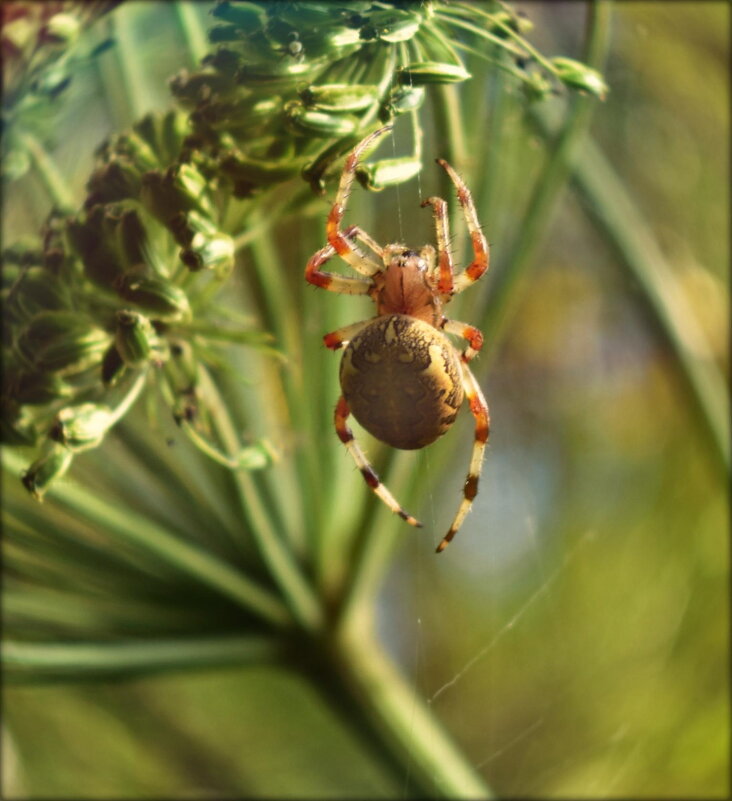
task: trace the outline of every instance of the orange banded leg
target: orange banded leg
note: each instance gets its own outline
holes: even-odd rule
[[[310,283],[321,288],[338,293],[355,295],[362,294],[368,294],[373,286],[373,280],[342,276],[320,270],[320,267],[328,261],[335,255],[335,251],[331,245],[327,245],[311,257],[307,264],[305,272],[305,279]]]
[[[468,346],[462,354],[462,358],[463,362],[467,362],[473,359],[479,352],[483,344],[483,337],[482,333],[478,328],[459,321],[445,319],[442,325],[442,329],[447,333],[459,336],[463,338],[468,342]]]
[[[383,258],[383,248],[365,231],[359,225],[350,225],[344,232],[344,236],[349,240],[357,240],[363,243],[379,256],[379,258]],[[376,264],[370,259],[364,256],[363,263],[353,265],[356,269],[365,274],[372,275],[377,270],[382,268],[383,264]]]
[[[470,191],[455,170],[444,160],[438,158],[437,163],[445,169],[457,189],[458,198],[470,234],[475,257],[469,266],[454,278],[453,293],[457,294],[461,292],[482,276],[489,266],[489,249],[485,238],[482,232]]]
[[[323,339],[325,346],[333,350],[338,350],[348,345],[348,342],[358,333],[371,323],[376,318],[370,318],[338,329],[325,335]]]
[[[417,519],[410,515],[403,509],[385,486],[381,482],[355,439],[353,434],[346,422],[350,413],[350,409],[344,397],[340,396],[335,412],[335,427],[338,435],[355,461],[367,484],[378,497],[395,513],[411,525],[418,527],[423,526]]]
[[[461,363],[463,374],[463,385],[470,409],[476,420],[475,437],[469,468],[463,491],[464,495],[454,520],[449,530],[436,549],[437,553],[443,551],[454,537],[461,526],[477,494],[481,468],[485,450],[489,435],[490,422],[487,404],[475,377],[465,363]]]
[[[387,125],[377,130],[363,140],[347,157],[341,177],[335,200],[328,217],[326,228],[328,242],[339,256],[356,269],[363,272],[364,262],[371,267],[373,273],[382,267],[377,263],[360,252],[350,241],[349,233],[354,233],[354,228],[362,235],[360,239],[370,246],[373,240],[355,227],[342,231],[341,224],[345,213],[347,201],[355,175],[355,171],[363,153],[381,136],[391,130],[393,126]],[[376,253],[380,250],[377,245]]]
[[[453,295],[454,267],[451,253],[449,249],[449,235],[447,209],[447,203],[440,197],[430,197],[421,203],[422,208],[428,205],[432,206],[435,225],[438,254],[438,273],[437,288],[439,293],[445,296]]]

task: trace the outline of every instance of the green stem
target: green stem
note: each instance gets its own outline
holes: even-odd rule
[[[131,119],[139,119],[149,107],[145,94],[148,83],[145,77],[142,65],[137,50],[138,46],[133,31],[133,23],[138,4],[131,3],[122,8],[120,13],[113,14],[114,33],[116,44],[115,50],[120,69],[119,73],[121,77],[124,90],[126,104],[129,110]]]
[[[366,634],[362,623],[342,632],[334,645],[333,658],[341,680],[362,711],[401,764],[405,766],[406,778],[413,779],[427,797],[461,799],[486,799],[494,797],[490,789],[446,732],[431,709],[418,697],[414,685],[406,682],[378,644]]]
[[[587,142],[581,159],[574,168],[573,181],[584,199],[586,211],[620,254],[623,265],[642,289],[641,299],[662,337],[673,351],[679,373],[702,422],[720,466],[726,474],[730,469],[730,449],[726,384],[720,370],[714,361],[695,314],[688,304],[648,225],[624,188],[616,173],[597,147]],[[543,135],[548,135],[548,125],[539,117],[539,128]]]
[[[234,475],[241,499],[242,509],[250,522],[250,530],[255,539],[258,549],[272,576],[286,599],[293,616],[306,631],[318,631],[322,625],[322,612],[318,600],[296,561],[293,553],[278,534],[266,511],[254,480],[248,471],[236,470]],[[214,424],[225,447],[230,453],[237,453],[241,448],[233,422],[214,382],[201,364],[199,368],[202,388],[212,405]]]
[[[8,641],[2,645],[2,662],[6,679],[12,682],[115,676],[181,669],[206,668],[277,660],[281,657],[282,647],[275,639],[258,636],[236,636],[198,637],[186,636],[178,639],[111,642],[48,643]]]
[[[190,54],[192,63],[196,66],[208,52],[209,47],[204,25],[202,25],[196,8],[198,4],[192,3],[188,0],[179,1],[175,5],[176,14]]]
[[[51,487],[48,492],[59,503],[79,513],[89,522],[100,526],[101,530],[111,536],[116,536],[148,552],[235,601],[248,611],[259,616],[276,627],[282,627],[290,623],[290,617],[285,607],[267,591],[238,570],[203,550],[128,509],[123,512],[113,504],[107,503],[81,487],[65,482]],[[16,473],[22,472],[23,463],[19,456],[6,450],[3,454],[3,464],[5,468]]]
[[[51,157],[37,138],[28,132],[21,132],[19,135],[32,160],[34,166],[45,187],[58,210],[65,214],[71,214],[75,209],[75,205],[73,195]]]
[[[518,237],[508,261],[502,271],[495,273],[490,299],[490,309],[482,328],[486,341],[493,344],[480,361],[483,371],[497,353],[495,345],[500,339],[517,307],[520,295],[519,283],[533,262],[534,256],[549,223],[557,198],[567,182],[578,145],[587,130],[596,99],[587,95],[577,95],[573,99],[568,118],[555,143],[538,179],[522,224],[518,227]],[[610,21],[610,4],[604,0],[597,0],[591,5],[586,61],[589,67],[601,71],[609,45]]]

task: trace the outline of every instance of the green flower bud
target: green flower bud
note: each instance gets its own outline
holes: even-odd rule
[[[211,13],[214,17],[239,26],[246,33],[263,28],[266,23],[266,15],[264,10],[252,3],[244,2],[226,2],[218,2]]]
[[[412,86],[419,86],[429,84],[454,83],[461,82],[470,78],[471,74],[466,71],[462,65],[436,62],[419,62],[397,69],[398,79],[400,83]]]
[[[85,275],[96,284],[108,289],[123,275],[125,266],[116,247],[116,226],[120,218],[114,216],[110,206],[95,205],[85,215],[69,218],[66,225],[69,241],[83,262]]]
[[[181,164],[169,168],[164,172],[154,170],[143,174],[140,199],[150,212],[165,224],[180,211],[197,210],[210,216],[214,213],[207,193],[207,181],[191,164]]]
[[[378,191],[390,186],[401,184],[414,177],[421,171],[422,165],[421,160],[411,157],[404,157],[393,159],[384,160],[369,164],[360,164],[356,171],[356,177],[363,186],[368,189]]]
[[[602,100],[606,97],[608,87],[600,73],[575,60],[562,57],[556,57],[550,60],[555,69],[556,76],[566,85],[573,88],[588,92]]]
[[[40,501],[50,485],[54,480],[63,476],[67,470],[73,458],[72,452],[64,446],[48,440],[44,445],[41,455],[30,466],[21,479],[24,486],[36,499]]]
[[[306,109],[304,105],[298,101],[292,101],[285,107],[286,123],[292,132],[297,135],[323,137],[327,138],[347,135],[354,132],[357,126],[357,120],[351,117]]]
[[[43,38],[55,43],[69,45],[73,44],[77,38],[80,30],[80,23],[75,17],[69,14],[59,13],[51,17],[45,25],[43,33]]]
[[[416,110],[421,107],[425,96],[425,88],[421,86],[412,87],[414,86],[396,86],[390,93],[388,98],[383,107],[381,117],[384,121],[388,121],[392,116],[405,113]]]
[[[141,190],[142,182],[142,172],[139,167],[125,158],[114,157],[109,163],[101,166],[93,172],[87,184],[88,197],[86,203],[87,207],[100,203],[105,203],[138,198]]]
[[[360,30],[360,39],[365,40],[379,39],[388,42],[396,43],[409,40],[418,32],[422,19],[421,14],[395,9],[371,12],[368,17],[368,21]]]
[[[309,86],[303,89],[299,93],[302,100],[306,105],[325,112],[338,114],[359,112],[368,108],[378,100],[378,87],[372,85],[325,84]]]
[[[13,380],[8,382],[14,400],[26,405],[44,405],[62,399],[72,397],[73,389],[55,373],[29,372],[23,372]]]
[[[223,174],[232,181],[235,187],[235,196],[241,196],[241,187],[249,187],[249,195],[253,189],[263,186],[284,181],[296,175],[299,171],[301,162],[293,160],[277,161],[250,158],[241,154],[238,150],[230,153],[221,160],[221,169]]]
[[[19,357],[34,370],[56,372],[62,375],[74,374],[90,367],[101,359],[110,342],[110,335],[77,312],[71,311],[46,311],[35,315],[19,334],[15,343],[15,350]]]
[[[22,419],[17,404],[4,402],[2,412],[0,416],[0,443],[11,446],[34,446],[39,438],[37,432],[32,424]]]
[[[115,283],[115,288],[119,296],[127,302],[136,305],[145,311],[152,318],[168,322],[178,321],[190,316],[190,305],[185,291],[159,278],[143,277],[127,274]]]
[[[150,247],[147,232],[138,211],[134,209],[126,209],[122,214],[116,229],[116,243],[119,251],[123,258],[127,269],[147,261]]]
[[[118,350],[115,341],[107,350],[102,361],[101,373],[102,381],[106,387],[113,387],[121,380],[127,369],[127,367]]]
[[[181,251],[180,258],[187,267],[193,271],[199,271],[205,269],[213,270],[220,275],[224,275],[232,269],[234,264],[235,247],[233,239],[227,235],[218,233],[211,235],[200,232],[193,237],[189,247]]]
[[[3,308],[4,314],[9,314],[16,320],[25,320],[42,311],[68,308],[70,304],[67,292],[57,278],[42,267],[31,267],[20,272],[8,293]]]
[[[63,409],[56,415],[49,437],[75,453],[94,448],[100,444],[109,429],[116,422],[112,410],[108,407],[91,403],[85,403]]]
[[[120,357],[127,367],[136,368],[143,366],[152,360],[159,360],[164,350],[164,346],[149,319],[137,312],[129,310],[121,310],[117,312],[117,326],[115,336],[115,346]]]

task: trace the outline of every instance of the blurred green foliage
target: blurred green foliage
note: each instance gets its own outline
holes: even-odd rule
[[[480,495],[456,541],[441,558],[432,553],[454,510],[468,460],[472,424],[464,416],[448,436],[428,450],[395,458],[364,438],[393,491],[428,524],[425,532],[398,529],[398,543],[378,607],[379,634],[431,712],[445,723],[474,765],[501,797],[724,797],[729,794],[729,576],[727,479],[682,385],[673,354],[577,182],[562,196],[501,339],[487,344],[481,381],[491,407],[493,429]],[[267,662],[254,666],[81,683],[4,685],[3,798],[299,797],[420,797],[407,757],[401,769],[386,770],[379,744],[349,718],[349,708],[326,688]],[[643,216],[638,220],[662,248],[671,281],[692,309],[708,343],[697,358],[728,372],[728,194],[729,6],[721,2],[635,3],[616,5],[606,103],[597,109],[591,132]],[[294,329],[265,306],[261,282],[236,282],[236,305],[262,315],[297,366],[307,368],[303,414],[312,417],[311,435],[282,423],[281,409],[255,390],[270,378],[266,367],[232,352],[231,362],[251,383],[232,377],[243,403],[239,423],[259,420],[290,456],[308,446],[333,485],[308,477],[323,504],[338,573],[339,531],[360,521],[386,533],[390,518],[358,482],[330,427],[331,408],[337,396],[337,359],[320,347],[321,333],[367,315],[364,302],[317,293],[302,285],[301,265],[323,241],[324,199],[287,218],[244,252],[245,263],[291,265],[291,280],[282,298],[294,298],[303,327]],[[485,119],[480,102],[500,89],[476,59],[473,80],[462,88],[465,116],[454,121],[463,146],[439,140],[439,126],[426,130],[423,152],[461,160],[492,247],[492,273],[462,299],[456,318],[490,325],[492,292],[543,160],[542,142],[509,103],[503,120]],[[242,543],[230,543],[225,471],[216,472],[161,418],[154,434],[160,451],[167,435],[177,443],[161,456],[144,444],[147,419],[140,411],[135,420],[77,465],[76,482],[116,493],[120,504],[173,527],[192,519],[213,550],[235,561]],[[130,25],[150,94],[137,110],[106,82],[119,80],[112,51],[100,56],[101,76],[79,75],[87,89],[59,109],[57,162],[77,195],[91,170],[93,146],[108,132],[129,125],[136,113],[167,103],[161,82],[181,66],[182,37],[172,8],[132,3],[114,13]],[[418,199],[439,191],[437,169],[428,166],[417,181],[377,197],[354,191],[349,215],[381,241],[429,242],[432,229]],[[575,3],[523,3],[542,53],[578,53],[583,9]],[[236,631],[241,611],[153,563],[148,567],[162,597],[178,597],[189,621],[216,619],[221,632]],[[6,238],[35,233],[50,203],[31,172],[17,183],[4,220]],[[281,465],[257,481],[263,498],[298,536],[300,509],[273,502],[292,475]],[[48,536],[73,513],[49,499]],[[160,486],[159,466],[177,470],[180,485]],[[132,583],[142,556],[133,550],[123,554]],[[122,634],[136,634],[127,608],[119,611]],[[62,542],[78,565],[95,556]],[[150,631],[151,612],[140,604],[140,632]],[[78,610],[79,623],[92,613],[114,614],[110,608]],[[163,627],[167,613],[145,592]],[[455,221],[456,249],[464,256],[464,237]],[[92,540],[106,541],[91,525]]]

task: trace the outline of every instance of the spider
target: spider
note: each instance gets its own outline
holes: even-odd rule
[[[357,224],[341,229],[347,200],[360,158],[374,141],[393,128],[390,124],[375,131],[360,142],[347,157],[326,227],[328,244],[311,257],[305,269],[305,280],[318,287],[346,295],[369,295],[376,304],[376,316],[338,329],[323,336],[325,346],[335,351],[345,348],[340,368],[341,395],[336,405],[334,423],[337,432],[372,491],[395,513],[415,527],[423,524],[404,510],[379,479],[346,423],[350,414],[376,438],[393,447],[406,450],[423,448],[445,433],[456,418],[465,397],[475,420],[475,439],[461,502],[450,528],[435,551],[444,550],[460,528],[477,493],[480,471],[489,434],[489,412],[484,396],[468,365],[483,345],[483,336],[476,327],[444,317],[443,308],[452,298],[478,280],[488,268],[489,253],[468,188],[447,161],[436,159],[453,182],[472,241],[474,260],[455,276],[449,241],[447,203],[439,197],[429,197],[420,205],[432,207],[438,250],[427,244],[417,251],[396,243],[382,247]],[[323,271],[321,267],[336,254],[364,277],[344,276]],[[458,335],[468,343],[462,354],[444,334]],[[379,260],[364,252],[356,243],[368,248]]]

